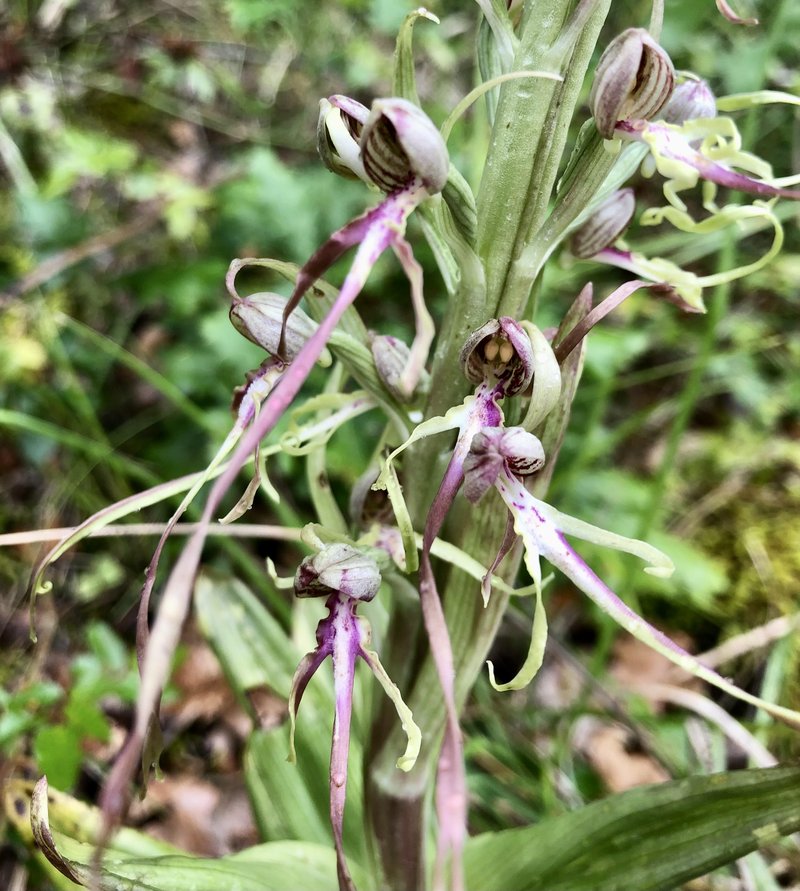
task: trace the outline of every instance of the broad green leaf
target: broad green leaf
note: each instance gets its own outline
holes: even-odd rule
[[[290,888],[336,891],[338,887],[333,850],[305,842],[282,841],[263,844],[237,855],[230,855],[216,860],[180,855],[165,855],[153,858],[106,858],[102,868],[101,891],[223,891],[285,891]],[[89,865],[95,847],[76,842],[58,833],[54,833],[57,846],[69,863],[80,865],[78,873],[88,887]],[[351,864],[354,872],[357,865]]]
[[[123,829],[112,838],[102,862],[100,891],[285,891],[290,888],[337,891],[335,855],[331,847],[296,841],[281,841],[254,846],[238,853],[216,859],[195,857],[131,829]],[[12,791],[6,790],[6,810],[27,840],[36,839],[39,848],[56,868],[77,878],[82,886],[89,887],[99,824],[99,811],[55,790],[49,790],[44,777],[34,788],[30,782],[14,781]],[[359,887],[369,887],[357,863],[350,864]]]
[[[668,891],[800,829],[800,768],[788,767],[733,772],[691,778],[635,789],[532,827],[479,835],[468,842],[465,859],[468,887],[488,891]]]
[[[267,686],[283,698],[288,698],[292,676],[302,653],[298,653],[282,626],[265,608],[254,594],[241,583],[234,579],[204,573],[199,576],[195,589],[194,607],[199,627],[214,650],[236,695],[246,702],[248,691]]]

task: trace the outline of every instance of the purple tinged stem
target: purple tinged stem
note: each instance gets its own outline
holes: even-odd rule
[[[355,886],[349,872],[344,852],[342,834],[346,793],[355,664],[361,648],[361,632],[354,611],[357,603],[344,595],[339,595],[333,607],[330,624],[333,637],[332,646],[332,656],[334,679],[335,709],[333,726],[330,768],[330,816],[337,857],[337,869],[340,891],[355,891]]]
[[[463,465],[473,438],[485,426],[500,426],[503,414],[494,401],[503,395],[502,384],[492,386],[484,383],[479,385],[466,422],[459,433],[451,458],[430,509],[424,530],[420,564],[420,603],[434,661],[443,692],[447,719],[437,773],[436,806],[439,829],[434,885],[437,891],[445,886],[445,865],[449,855],[451,875],[450,887],[456,891],[463,888],[462,852],[466,837],[467,795],[462,742],[455,696],[453,655],[446,622],[431,563],[430,551],[464,478]]]
[[[595,325],[625,301],[629,296],[642,287],[653,287],[652,283],[639,280],[633,280],[620,286],[606,298],[589,311],[559,343],[554,349],[555,356],[560,365],[578,344],[582,341]]]

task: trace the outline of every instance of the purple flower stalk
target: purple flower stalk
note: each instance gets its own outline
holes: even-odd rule
[[[380,573],[373,559],[347,544],[333,544],[301,562],[295,578],[295,592],[298,597],[327,597],[328,616],[319,622],[316,632],[317,648],[303,658],[294,675],[289,701],[290,727],[290,761],[295,762],[294,734],[297,711],[309,680],[327,657],[332,658],[335,704],[330,763],[330,815],[337,857],[337,869],[340,891],[356,891],[344,854],[342,833],[346,795],[353,690],[356,662],[359,657],[365,661],[394,703],[408,737],[408,746],[396,765],[406,771],[413,767],[420,748],[420,733],[397,688],[388,677],[375,652],[370,649],[371,630],[367,621],[357,615],[358,604],[373,600],[380,587]]]

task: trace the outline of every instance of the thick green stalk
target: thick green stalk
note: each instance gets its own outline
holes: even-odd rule
[[[547,215],[570,128],[591,58],[612,0],[598,0],[592,4],[581,4],[566,30],[568,35],[580,26],[580,35],[571,53],[568,66],[563,67],[564,81],[557,86],[545,120],[537,152],[538,164],[526,200],[516,237],[513,258],[517,261],[527,247],[538,240],[540,231]],[[498,309],[498,315],[520,316],[524,312],[532,286],[541,269],[535,269],[521,281],[515,273],[521,271],[517,262],[513,262],[507,273],[506,282]],[[613,158],[594,188],[599,187],[613,164]],[[576,216],[586,205],[585,199],[581,207],[575,209]],[[583,194],[593,195],[588,190],[591,186],[587,184]]]
[[[478,201],[477,255],[463,244],[458,258],[462,281],[450,302],[434,360],[426,417],[440,415],[463,398],[468,390],[457,361],[467,335],[496,313],[516,250],[525,243],[520,226],[541,226],[555,181],[572,113],[610,0],[581,0],[565,29],[572,4],[561,0],[538,0],[527,5],[515,69],[564,69],[565,82],[522,80],[505,83],[502,89]],[[385,884],[394,891],[418,891],[426,886],[424,861],[426,797],[430,789],[443,728],[444,707],[438,679],[422,629],[410,619],[397,597],[382,650],[388,671],[393,674],[418,653],[417,668],[404,687],[404,695],[423,734],[423,747],[415,769],[406,775],[394,768],[401,736],[395,718],[382,703],[376,709],[366,767],[367,812]],[[458,706],[462,707],[483,665],[507,604],[507,596],[495,591],[485,609],[475,580],[452,568],[440,582],[454,657]],[[507,513],[494,491],[459,529],[448,528],[448,537],[485,565],[491,562],[504,535]],[[438,486],[437,457],[449,444],[441,437],[421,442],[404,460],[404,485],[417,529],[422,528],[430,499]],[[511,556],[504,566],[509,578],[515,577],[519,561]]]
[[[499,305],[507,273],[513,258],[515,244],[528,193],[541,160],[538,136],[543,130],[558,83],[550,79],[535,80],[511,80],[502,85],[487,158],[478,195],[478,253],[486,269],[488,305],[493,308]],[[568,15],[570,4],[561,0],[540,0],[527,5],[523,31],[513,70],[559,70],[548,57],[549,50],[557,38]]]

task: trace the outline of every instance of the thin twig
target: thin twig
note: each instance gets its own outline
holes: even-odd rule
[[[157,224],[162,214],[163,204],[159,202],[144,209],[139,216],[109,231],[103,232],[90,238],[78,245],[59,252],[48,258],[0,294],[0,308],[3,308],[22,295],[41,286],[57,275],[85,260],[111,249],[142,234]]]
[[[754,650],[763,648],[785,637],[793,631],[800,627],[800,612],[789,616],[781,616],[766,623],[729,639],[720,645],[697,656],[698,660],[712,668],[733,660]]]
[[[777,764],[775,757],[738,721],[720,706],[701,693],[684,688],[666,684],[648,682],[634,687],[634,691],[648,698],[671,704],[694,712],[719,728],[727,738],[745,752],[754,764],[759,767],[771,767]]]
[[[301,529],[297,528],[257,524],[211,525],[207,531],[209,535],[243,538],[261,538],[291,541],[301,541]],[[72,534],[79,527],[61,527],[3,534],[0,537],[0,547],[19,545],[50,541],[58,541]],[[87,537],[91,538],[160,535],[164,530],[166,523],[136,523],[134,524],[114,524],[92,531]],[[173,535],[188,535],[197,531],[201,524],[195,523],[177,523],[172,531]]]

